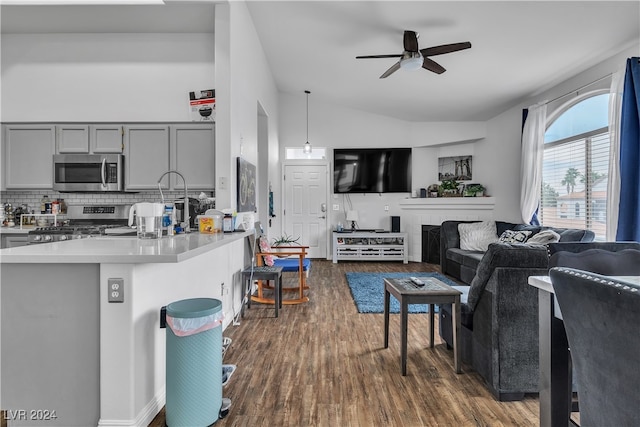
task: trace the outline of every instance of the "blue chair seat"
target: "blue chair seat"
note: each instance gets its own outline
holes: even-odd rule
[[[298,272],[299,266],[299,258],[274,258],[274,266],[281,267],[283,268],[282,272]],[[303,262],[303,271],[308,271],[310,267],[311,263],[310,259],[304,257]]]

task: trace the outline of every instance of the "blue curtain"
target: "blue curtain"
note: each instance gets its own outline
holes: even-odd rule
[[[640,241],[640,57],[627,58],[622,104],[620,138],[620,176],[621,178],[618,227],[616,241]]]

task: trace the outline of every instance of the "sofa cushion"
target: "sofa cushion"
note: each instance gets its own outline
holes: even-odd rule
[[[474,251],[486,251],[490,243],[496,242],[498,238],[497,233],[497,229],[495,221],[481,221],[483,222],[471,223],[462,223],[458,225],[458,231],[460,235],[460,249]]]
[[[540,245],[514,244],[507,243],[494,243],[489,245],[488,249],[479,264],[471,284],[467,303],[473,312],[495,268],[500,267],[527,268],[547,268],[548,264],[548,258],[546,246]]]
[[[545,244],[558,242],[560,239],[560,235],[552,230],[544,230],[527,239],[527,244]]]
[[[484,251],[471,251],[463,250],[459,248],[452,248],[447,251],[446,257],[451,260],[461,265],[465,265],[476,266],[484,254]],[[475,260],[476,262],[470,263],[469,259]]]

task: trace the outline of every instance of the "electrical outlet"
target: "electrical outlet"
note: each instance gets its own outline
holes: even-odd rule
[[[385,205],[384,208],[385,211],[389,211],[389,205]]]
[[[339,204],[333,204],[333,210],[335,211],[339,211]]]
[[[223,190],[226,189],[227,185],[227,181],[226,177],[219,177],[219,188]]]
[[[124,303],[124,279],[120,278],[108,278],[108,303]]]

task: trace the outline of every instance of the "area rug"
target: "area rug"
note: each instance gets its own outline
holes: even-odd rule
[[[346,277],[354,301],[359,313],[384,313],[384,278],[406,278],[414,276],[417,277],[433,277],[451,286],[459,285],[458,284],[438,273],[411,272],[409,273],[372,273],[346,272]],[[428,313],[428,304],[409,304],[409,313]],[[400,307],[398,300],[391,294],[390,301],[390,313],[399,313]]]

